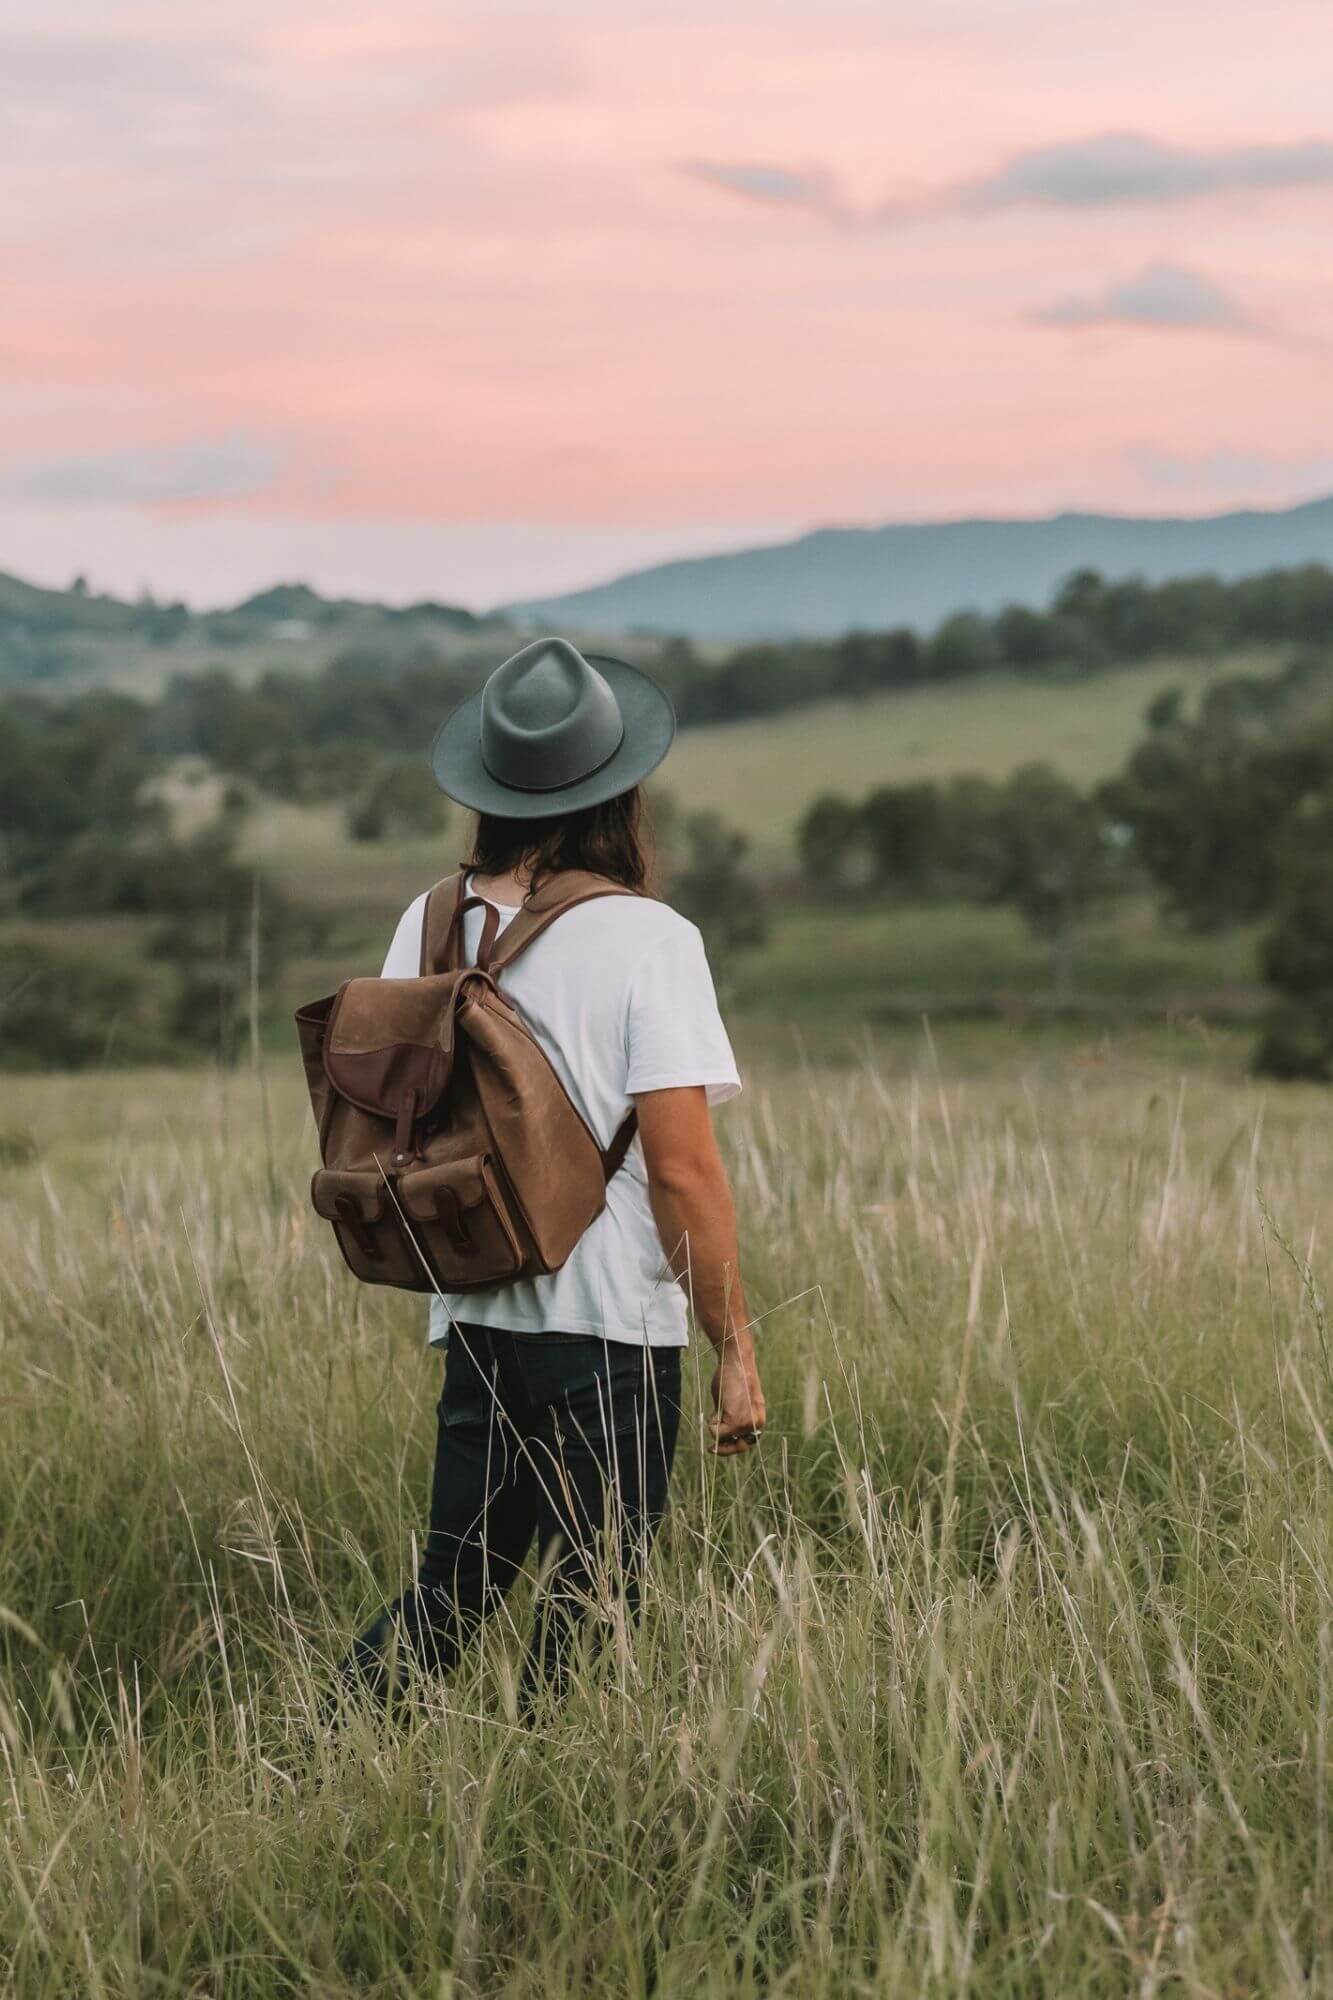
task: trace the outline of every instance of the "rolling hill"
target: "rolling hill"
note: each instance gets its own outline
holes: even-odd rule
[[[146,597],[135,601],[90,592],[81,582],[66,590],[43,588],[0,570],[0,689],[40,686],[64,693],[100,685],[152,696],[176,674],[225,663],[242,681],[275,664],[309,672],[352,648],[368,648],[391,664],[422,644],[443,655],[475,647],[502,657],[514,642],[514,631],[504,620],[429,600],[402,606],[324,596],[302,583],[277,584],[229,607],[202,610]]]
[[[706,642],[830,635],[857,628],[928,627],[962,607],[992,612],[1008,601],[1040,606],[1071,571],[1088,566],[1114,578],[1136,574],[1151,582],[1207,572],[1229,579],[1309,562],[1333,562],[1333,501],[1332,497],[1284,510],[1236,512],[1193,518],[1140,518],[1073,512],[1042,519],[985,519],[861,528],[822,528],[789,542],[658,565],[573,593],[509,603],[502,612],[521,624],[592,632],[665,631]]]

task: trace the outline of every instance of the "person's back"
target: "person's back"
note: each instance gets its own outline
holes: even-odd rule
[[[603,1150],[633,1112],[638,1136],[606,1185],[606,1204],[560,1266],[544,1275],[431,1300],[430,1338],[447,1349],[428,1537],[417,1581],[359,1640],[343,1670],[348,1683],[390,1693],[399,1641],[424,1666],[443,1669],[517,1576],[535,1537],[544,1586],[524,1690],[563,1680],[572,1638],[609,1581],[633,1611],[643,1562],[665,1507],[680,1415],[680,1351],[688,1339],[687,1303],[715,1349],[711,1448],[726,1457],[750,1450],[764,1427],[764,1409],[741,1279],[732,1196],[711,1129],[708,1107],[741,1089],[698,930],[647,892],[638,784],[666,753],[675,727],[667,697],[632,666],[600,657],[595,665],[562,640],[525,647],[443,725],[432,756],[438,783],[479,815],[463,916],[463,958],[475,962],[488,902],[507,927],[530,894],[573,870],[598,876],[622,891],[564,909],[497,978]],[[425,895],[402,915],[383,967],[385,977],[413,977],[421,970]]]
[[[709,1103],[720,1103],[741,1089],[734,1058],[718,1013],[703,945],[697,928],[664,903],[644,896],[598,899],[567,912],[499,977],[502,990],[517,1006],[601,1147],[607,1148],[638,1093],[703,1085]],[[607,1188],[607,1204],[560,1269],[546,1276],[432,1301],[431,1338],[445,1340],[451,1318],[530,1331],[548,1327],[653,1345],[684,1346],[687,1303],[667,1264],[651,1208],[642,1146],[636,1141]],[[404,912],[383,965],[384,976],[411,976],[419,967],[425,895]],[[518,909],[519,884],[492,889],[485,876],[468,880],[468,891],[496,904],[502,933]],[[464,958],[474,963],[483,922],[480,909],[464,917]]]

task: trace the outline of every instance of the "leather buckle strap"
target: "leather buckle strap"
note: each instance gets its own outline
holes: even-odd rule
[[[463,925],[466,914],[474,908],[484,911],[481,935],[475,961],[477,969],[488,971],[499,928],[499,910],[482,897],[469,895],[459,900],[454,911],[442,956],[444,963],[439,969],[446,970],[461,966]]]
[[[462,932],[464,915],[474,907],[485,911],[477,963],[483,970],[488,968],[499,927],[499,912],[482,897],[464,895],[468,875],[466,867],[461,865],[458,873],[440,882],[429,892],[423,917],[419,971],[421,975],[438,974],[462,969]]]
[[[380,1262],[383,1257],[383,1249],[366,1222],[357,1199],[349,1193],[341,1193],[335,1198],[334,1207],[339,1221],[352,1238],[363,1257],[372,1262]]]
[[[448,1187],[440,1186],[435,1189],[434,1202],[437,1217],[453,1249],[461,1255],[471,1255],[475,1248],[462,1207],[455,1192]]]
[[[419,1107],[419,1092],[415,1089],[408,1089],[399,1101],[395,1129],[395,1143],[394,1166],[400,1167],[407,1163],[413,1152],[413,1130]]]

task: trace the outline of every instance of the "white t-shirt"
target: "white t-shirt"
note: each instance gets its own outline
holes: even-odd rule
[[[499,978],[500,986],[515,1002],[600,1145],[607,1147],[637,1093],[678,1086],[705,1086],[713,1104],[737,1095],[741,1084],[698,929],[665,904],[645,898],[608,897],[580,905],[560,916]],[[557,1272],[477,1292],[431,1298],[430,1340],[443,1342],[453,1318],[515,1330],[587,1333],[640,1345],[685,1346],[687,1338],[685,1298],[667,1263],[649,1203],[644,1158],[637,1137],[607,1190],[607,1204]],[[425,895],[403,913],[381,972],[387,977],[415,976],[419,971]],[[465,915],[464,947],[469,963],[475,958],[483,912],[474,909]],[[499,906],[501,930],[517,912]]]

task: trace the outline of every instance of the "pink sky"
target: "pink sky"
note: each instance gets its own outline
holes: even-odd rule
[[[839,8],[804,0],[712,4],[444,5],[48,0],[37,24],[0,32],[6,111],[0,134],[0,569],[211,600],[294,574],[333,590],[488,601],[592,580],[643,561],[841,522],[1092,505],[1149,512],[1277,503],[1333,488],[1333,20],[1324,1],[891,0]]]

